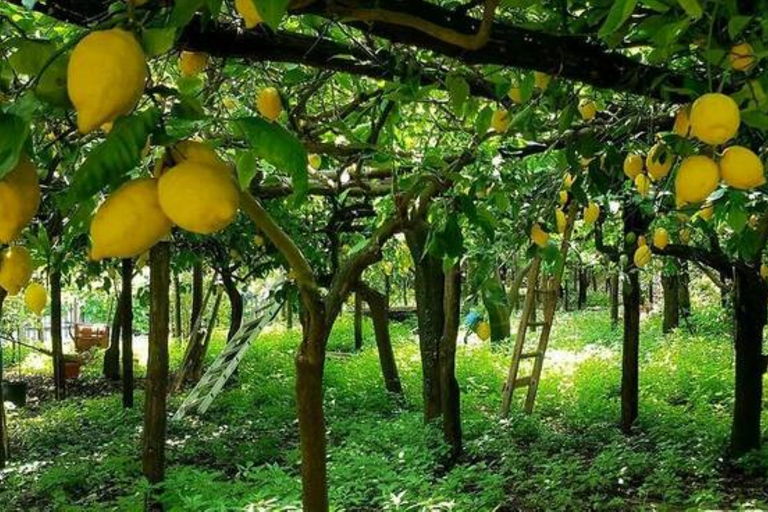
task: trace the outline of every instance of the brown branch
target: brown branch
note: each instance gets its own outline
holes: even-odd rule
[[[712,252],[701,248],[684,245],[671,244],[662,249],[651,245],[651,249],[654,254],[669,256],[688,261],[697,262],[708,266],[720,272],[729,272],[732,267],[732,263],[723,255]]]

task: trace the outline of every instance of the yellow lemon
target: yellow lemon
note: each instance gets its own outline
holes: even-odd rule
[[[511,87],[509,91],[508,92],[508,96],[513,102],[517,104],[521,104],[523,103],[522,92],[520,88],[518,87]]]
[[[179,67],[181,75],[185,77],[194,76],[200,73],[205,69],[209,57],[207,53],[182,51],[179,60]]]
[[[646,245],[641,245],[635,250],[633,258],[634,263],[636,267],[641,268],[645,267],[650,261],[652,255],[651,248]]]
[[[275,121],[280,115],[283,109],[282,102],[279,93],[275,87],[267,87],[259,91],[256,102],[257,108],[261,115],[271,121]]]
[[[243,18],[245,26],[248,29],[254,28],[263,21],[255,5],[255,0],[235,0],[235,8],[238,14]]]
[[[557,208],[555,212],[556,218],[556,222],[558,233],[565,233],[567,221],[565,213],[561,209]]]
[[[321,167],[322,161],[322,159],[320,155],[315,154],[311,154],[310,156],[309,154],[308,161],[309,165],[312,169],[317,170]]]
[[[17,295],[28,283],[31,278],[33,269],[31,257],[27,249],[21,246],[11,246],[0,252],[0,286],[7,291],[8,295],[13,296]]]
[[[687,138],[690,134],[691,129],[690,120],[690,106],[686,105],[678,110],[676,114],[673,128],[673,132],[679,136]]]
[[[44,286],[37,282],[33,282],[26,287],[24,298],[25,303],[28,309],[37,315],[40,316],[44,310],[47,304],[47,292]]]
[[[650,179],[644,174],[639,174],[634,178],[634,183],[637,190],[641,197],[646,197],[650,190]]]
[[[599,205],[593,202],[590,202],[587,207],[584,208],[583,217],[584,221],[588,224],[594,223],[599,217],[600,213],[600,209]]]
[[[534,84],[535,88],[543,91],[549,86],[552,77],[546,73],[535,71],[534,74]]]
[[[510,117],[508,111],[502,109],[494,111],[491,121],[491,126],[493,130],[499,133],[504,133],[508,129],[510,122]]]
[[[185,140],[176,143],[170,150],[174,163],[179,164],[188,161],[199,162],[214,166],[224,167],[229,169],[229,165],[222,159],[218,155],[215,150],[203,142],[190,140]]]
[[[766,183],[763,164],[759,157],[751,150],[742,146],[731,146],[724,151],[719,163],[721,173],[723,181],[730,187],[742,190],[749,190],[761,186]]]
[[[259,247],[263,246],[265,242],[264,239],[261,235],[256,235],[254,238],[254,244],[258,247]]]
[[[94,260],[100,260],[106,258],[131,258],[141,255],[170,233],[172,223],[161,209],[158,199],[158,180],[154,178],[139,178],[125,183],[114,192],[100,205],[90,225],[92,244],[90,257]]]
[[[597,108],[594,102],[585,98],[584,100],[581,100],[578,106],[578,110],[581,116],[584,121],[591,121],[596,116],[597,112]]]
[[[570,173],[566,173],[563,178],[563,187],[567,190],[569,190],[573,184],[575,180],[575,179]]]
[[[718,166],[713,160],[708,157],[700,155],[687,157],[683,160],[677,173],[675,183],[676,199],[682,203],[699,203],[704,201],[718,186],[720,179],[720,172]]]
[[[674,157],[669,150],[664,144],[657,143],[650,150],[646,158],[646,166],[649,175],[654,181],[658,181],[664,178],[669,174],[674,162]]]
[[[490,325],[486,322],[480,322],[476,328],[476,333],[482,341],[486,341],[490,338],[491,332]]]
[[[733,99],[726,95],[719,93],[709,93],[703,95],[696,100],[691,108],[690,119],[691,134],[703,142],[712,145],[724,144],[737,134],[740,123],[740,114],[739,107]]]
[[[532,241],[538,246],[543,248],[547,245],[549,238],[549,234],[542,229],[538,223],[535,223],[532,227],[530,236]]]
[[[211,234],[226,228],[236,217],[239,207],[239,191],[230,168],[218,165],[213,165],[200,161],[188,160],[167,171],[159,180],[158,195],[160,205],[164,213],[176,224],[186,230],[200,234]]]
[[[562,207],[563,206],[567,203],[568,199],[568,192],[562,189],[559,193],[559,203]]]
[[[22,231],[34,217],[38,210],[41,196],[38,176],[35,167],[26,157],[22,156],[15,168],[0,180],[0,243],[7,244],[18,238]]]
[[[643,170],[643,160],[641,156],[637,154],[628,154],[625,158],[623,166],[623,170],[626,176],[630,179],[634,180]]]
[[[748,71],[753,67],[756,62],[756,56],[753,47],[747,43],[742,43],[732,47],[729,53],[729,61],[732,68],[737,71]]]
[[[76,45],[69,60],[67,72],[67,88],[70,99],[77,112],[77,123],[79,131],[85,134],[133,110],[143,93],[147,74],[146,58],[142,49],[132,33],[118,28],[91,32]]]
[[[663,250],[668,245],[669,241],[669,236],[667,230],[663,228],[657,228],[654,232],[653,241],[653,245],[659,249]]]

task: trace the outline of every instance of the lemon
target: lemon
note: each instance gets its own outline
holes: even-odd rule
[[[566,173],[563,178],[563,187],[567,190],[571,188],[575,180],[575,179],[570,173]]]
[[[733,70],[746,72],[750,70],[756,62],[756,56],[753,47],[747,43],[742,43],[732,47],[729,53],[729,61]]]
[[[759,157],[751,150],[742,146],[731,146],[724,151],[719,163],[721,173],[723,181],[730,187],[742,190],[749,190],[761,186],[766,183],[763,164]]]
[[[636,267],[641,268],[645,267],[650,261],[652,255],[651,248],[646,245],[641,245],[635,250],[633,258],[634,263]]]
[[[650,190],[650,179],[644,174],[639,174],[634,178],[634,183],[637,190],[641,197],[646,197]]]
[[[663,228],[658,228],[654,231],[653,240],[653,245],[659,249],[663,250],[668,245],[669,241],[669,236],[667,230]]]
[[[761,264],[760,270],[759,270],[761,278],[766,279],[768,279],[768,264],[767,266],[764,262],[763,264]]]
[[[674,162],[674,157],[669,150],[664,144],[657,143],[650,150],[646,158],[646,166],[649,175],[654,181],[658,181],[664,178],[669,174]]]
[[[561,209],[557,208],[555,212],[556,218],[556,222],[558,233],[565,233],[567,221],[565,213]]]
[[[320,169],[320,168],[322,164],[322,157],[316,154],[313,154],[309,155],[308,160],[309,165],[312,169],[316,170]]]
[[[709,93],[701,96],[694,103],[691,109],[690,118],[691,134],[703,142],[712,145],[724,144],[737,134],[740,123],[740,116],[739,107],[733,99],[726,95],[719,93]]]
[[[708,157],[700,155],[687,157],[683,160],[677,173],[675,183],[676,199],[682,203],[699,203],[704,201],[717,188],[720,178],[720,172],[718,166],[713,160]]]
[[[0,252],[0,286],[7,291],[8,295],[13,296],[17,295],[28,283],[31,278],[33,269],[31,257],[27,249],[21,246],[11,246]]]
[[[182,51],[178,62],[181,75],[185,77],[194,76],[200,73],[205,69],[209,57],[207,53]]]
[[[623,165],[623,169],[624,173],[629,179],[634,180],[643,170],[643,160],[641,155],[635,154],[628,154],[625,158]]]
[[[700,209],[698,213],[699,217],[706,221],[710,221],[714,213],[714,206],[711,204],[707,204]]]
[[[587,207],[584,208],[583,216],[584,220],[587,224],[591,224],[595,222],[599,218],[600,212],[600,206],[593,202],[590,202]]]
[[[264,239],[261,235],[256,235],[254,238],[254,244],[258,247],[259,247],[263,246],[265,242]]]
[[[37,282],[33,282],[26,287],[24,298],[25,303],[28,309],[37,315],[40,316],[44,310],[47,304],[47,292],[44,286]]]
[[[679,136],[687,138],[690,134],[691,129],[690,120],[690,106],[686,105],[678,110],[676,114],[673,128],[673,132]]]
[[[532,241],[537,245],[542,248],[546,246],[548,242],[549,238],[549,234],[542,229],[538,223],[534,223],[532,227],[530,236]]]
[[[688,244],[690,241],[690,235],[691,237],[690,230],[687,228],[682,228],[678,233],[678,237],[681,243],[684,244]]]
[[[191,232],[201,234],[211,234],[226,228],[236,217],[239,206],[239,191],[230,168],[189,159],[170,169],[159,179],[158,192],[159,203],[163,211],[175,224]]]
[[[597,108],[594,102],[585,98],[584,100],[581,100],[578,106],[578,110],[581,116],[584,121],[591,121],[595,117],[597,112]]]
[[[542,91],[546,90],[550,83],[552,78],[549,74],[541,72],[535,71],[534,74],[534,87]]]
[[[522,92],[519,87],[514,86],[509,89],[508,93],[508,97],[515,103],[519,105],[523,103]]]
[[[174,163],[179,164],[188,161],[192,161],[199,162],[214,166],[224,167],[229,169],[229,165],[222,159],[218,155],[213,148],[202,142],[190,140],[186,140],[176,143],[170,150]]]
[[[568,199],[568,192],[562,189],[559,193],[559,199],[558,197],[559,203],[562,207],[563,206],[567,203]]]
[[[276,88],[272,87],[268,87],[259,91],[256,102],[257,108],[261,115],[271,121],[275,121],[280,115],[283,109],[281,98]]]
[[[34,217],[38,210],[41,197],[38,175],[34,165],[23,155],[15,168],[0,180],[0,243],[7,244],[18,238],[22,230]]]
[[[480,322],[476,328],[476,333],[479,338],[483,341],[487,341],[490,337],[491,331],[490,325],[486,322]]]
[[[139,178],[125,183],[109,196],[98,209],[91,223],[90,230],[92,245],[90,257],[94,260],[100,260],[106,258],[131,258],[141,255],[169,234],[172,226],[171,222],[161,209],[158,200],[158,180],[154,178]]]
[[[255,5],[255,0],[235,0],[235,8],[238,14],[243,18],[246,28],[250,29],[255,27],[263,21]]]
[[[491,126],[493,130],[499,133],[504,133],[508,129],[510,122],[510,117],[508,111],[502,109],[494,111],[491,120]]]
[[[69,60],[67,72],[67,88],[70,99],[77,112],[77,123],[79,131],[85,134],[107,123],[113,122],[118,116],[129,113],[135,106],[143,93],[147,74],[147,68],[144,52],[132,33],[117,28],[108,30],[91,32],[76,45]]]

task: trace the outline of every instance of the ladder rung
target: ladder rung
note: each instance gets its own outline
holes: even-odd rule
[[[525,387],[530,385],[532,378],[531,376],[527,376],[520,378],[516,379],[513,385],[513,389],[515,389]]]
[[[533,352],[520,354],[519,359],[526,359],[539,357],[541,355],[539,351],[535,351]]]

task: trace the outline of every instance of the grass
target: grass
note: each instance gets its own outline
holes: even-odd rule
[[[411,324],[394,324],[391,329],[406,397],[400,402],[385,393],[370,323],[365,325],[365,350],[352,353],[352,319],[343,317],[332,334],[325,381],[331,503],[335,510],[508,510],[768,507],[768,480],[760,476],[768,453],[756,454],[735,467],[723,459],[728,438],[733,382],[729,326],[721,310],[695,304],[694,335],[684,329],[662,337],[658,315],[645,316],[642,323],[641,414],[636,432],[627,438],[618,431],[621,331],[612,329],[604,308],[559,315],[534,416],[524,416],[516,406],[509,420],[498,420],[500,392],[509,357],[508,349],[474,345],[459,347],[457,372],[461,388],[466,456],[450,471],[440,465],[445,448],[438,429],[422,424],[419,355]],[[170,424],[167,480],[163,499],[169,509],[187,511],[238,510],[250,505],[255,510],[294,510],[300,506],[299,454],[293,395],[293,354],[299,339],[299,331],[276,328],[258,338],[241,366],[238,385],[228,387],[205,416]],[[137,392],[137,409],[123,412],[118,395],[44,404],[40,409],[12,412],[10,418],[15,461],[2,477],[0,501],[7,510],[142,510],[144,487],[139,462],[142,392]],[[181,399],[173,396],[170,406],[174,411]],[[215,337],[214,352],[221,347],[221,336]],[[178,361],[179,345],[173,344],[174,361]]]

